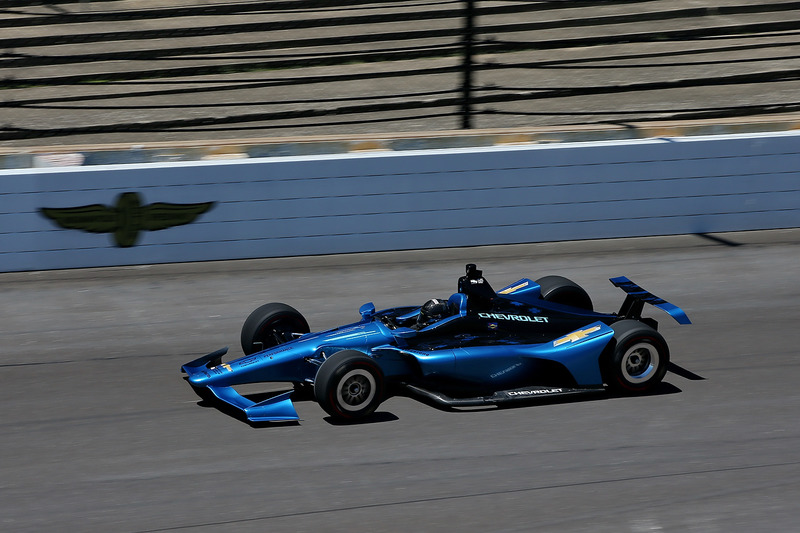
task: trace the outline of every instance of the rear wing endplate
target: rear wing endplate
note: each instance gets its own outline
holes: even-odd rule
[[[663,310],[671,316],[680,324],[692,324],[686,313],[680,308],[658,297],[642,288],[624,276],[609,279],[611,283],[620,288],[626,293],[626,298],[618,314],[627,318],[640,319],[644,303],[648,303]]]

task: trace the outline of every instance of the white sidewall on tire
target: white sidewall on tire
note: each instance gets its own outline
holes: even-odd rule
[[[356,368],[346,373],[338,382],[336,386],[336,398],[338,405],[342,410],[352,412],[360,411],[369,405],[375,397],[377,390],[377,384],[375,378],[372,373],[365,369],[361,368]],[[342,390],[358,378],[364,378],[368,383],[369,389],[365,398],[357,404],[351,404],[346,401]]]

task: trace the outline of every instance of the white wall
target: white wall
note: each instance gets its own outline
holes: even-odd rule
[[[0,171],[0,271],[11,271],[408,249],[800,227],[800,132],[460,149],[182,163],[9,170]],[[118,248],[110,234],[96,234],[60,228],[39,213],[39,209],[102,204],[112,206],[123,192],[137,192],[145,202],[190,203],[216,201],[216,205],[191,224],[141,233],[136,247]]]

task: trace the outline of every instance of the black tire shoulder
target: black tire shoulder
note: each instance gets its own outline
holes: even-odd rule
[[[536,283],[540,285],[541,294],[541,298],[546,301],[593,311],[593,303],[587,292],[579,285],[566,277],[554,275],[549,275],[536,280]]]
[[[615,335],[610,348],[601,361],[604,380],[612,391],[628,394],[649,392],[661,382],[666,373],[670,358],[669,348],[662,335],[650,326],[635,320],[622,320],[611,325]]]
[[[291,340],[291,334],[296,333],[303,334],[311,331],[304,316],[291,306],[281,303],[267,303],[254,310],[246,319],[241,330],[240,339],[243,352],[248,355],[269,347]]]
[[[383,372],[375,360],[361,352],[354,350],[342,350],[328,357],[319,368],[314,383],[314,396],[322,408],[331,416],[340,420],[355,420],[370,415],[384,399],[385,389]]]

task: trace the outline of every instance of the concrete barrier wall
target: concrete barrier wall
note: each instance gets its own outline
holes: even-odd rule
[[[355,252],[800,227],[800,132],[418,151],[155,164],[0,171],[0,271],[13,271]]]

